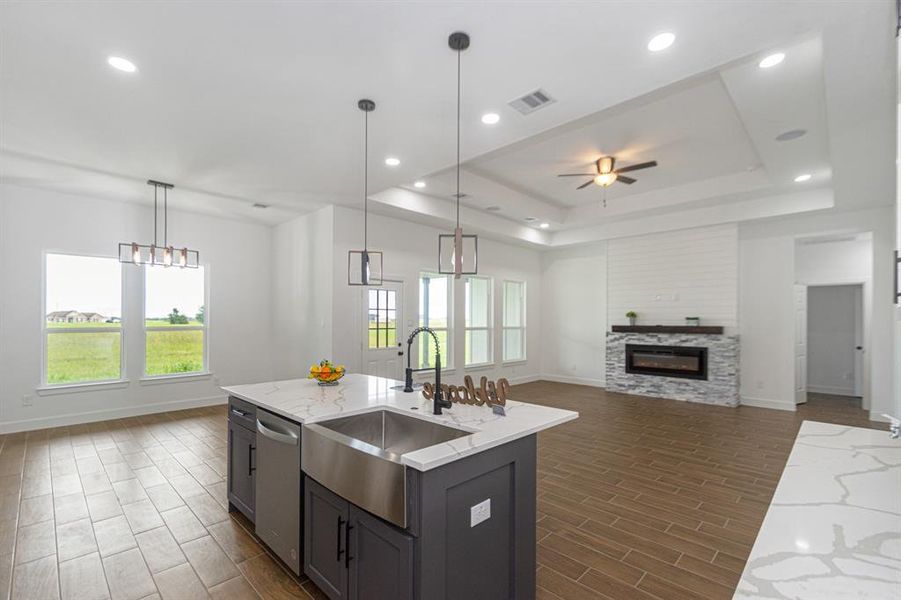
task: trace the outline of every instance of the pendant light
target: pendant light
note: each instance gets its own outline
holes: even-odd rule
[[[456,226],[453,234],[439,234],[439,274],[452,274],[458,279],[463,275],[477,274],[478,269],[478,237],[472,234],[464,235],[460,223],[460,176],[461,172],[460,155],[461,101],[461,56],[463,51],[470,46],[470,38],[468,34],[461,32],[455,32],[450,35],[448,41],[449,47],[457,53],[457,110],[456,161]]]
[[[348,285],[355,286],[381,286],[383,281],[383,255],[381,251],[368,251],[368,116],[375,108],[375,103],[368,99],[360,99],[357,106],[364,114],[364,239],[363,250],[349,250],[348,255]]]
[[[160,265],[165,267],[194,268],[199,268],[199,252],[186,248],[175,248],[168,244],[168,190],[173,189],[173,184],[148,179],[147,184],[154,187],[154,204],[153,243],[149,245],[139,244],[135,242],[119,244],[119,262],[139,265],[146,264],[152,266]],[[158,245],[159,190],[163,189],[163,246]]]

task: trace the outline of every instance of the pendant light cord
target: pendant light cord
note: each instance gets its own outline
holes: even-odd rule
[[[457,75],[457,124],[456,147],[456,227],[460,228],[460,150],[461,128],[461,58],[462,50],[457,49],[458,66]]]
[[[168,188],[164,188],[164,246],[168,249]]]
[[[368,116],[369,112],[364,110],[364,252],[368,251]]]

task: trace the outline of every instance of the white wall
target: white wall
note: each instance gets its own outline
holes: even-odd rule
[[[855,211],[833,212],[740,224],[740,281],[739,298],[740,333],[742,341],[741,392],[743,403],[794,409],[793,333],[794,313],[792,287],[796,280],[795,261],[795,245],[798,238],[834,233],[839,234],[872,233],[872,308],[869,343],[871,419],[891,409],[893,404],[895,363],[892,324],[891,288],[893,280],[891,258],[894,241],[894,215],[891,207]]]
[[[134,359],[124,366],[128,387],[49,395],[35,394],[41,381],[43,252],[53,251],[115,257],[119,241],[146,240],[152,233],[152,209],[142,206],[2,184],[0,188],[0,289],[4,290],[0,302],[0,430],[8,431],[111,418],[224,401],[219,385],[266,380],[271,377],[270,314],[270,235],[268,227],[185,213],[170,213],[170,241],[197,249],[209,275],[209,363],[213,376],[196,380],[162,384],[140,383],[142,362]],[[126,265],[122,284],[126,289],[124,337],[127,357],[141,357],[143,338],[141,315],[143,280],[139,268]],[[33,406],[22,406],[26,395],[33,400]]]
[[[605,376],[607,316],[607,266],[606,243],[599,243],[543,253],[541,280],[541,369],[542,379],[605,387]]]
[[[334,208],[327,207],[275,227],[273,231],[272,256],[273,281],[272,292],[273,338],[273,372],[275,379],[286,379],[306,376],[310,365],[332,355],[332,310],[334,238]]]
[[[855,363],[856,359],[855,342],[858,327],[862,328],[862,298],[862,286],[847,286],[820,286],[810,287],[808,293],[808,364],[807,390],[812,392],[850,396],[855,396]]]
[[[623,324],[628,322],[625,313],[632,310],[638,313],[638,323],[649,325],[663,324],[683,325],[686,317],[699,316],[703,324],[721,325],[727,328],[727,333],[733,333],[737,326],[738,236],[736,224],[690,229],[629,238],[611,240],[608,244],[608,324]]]
[[[471,374],[476,380],[483,375],[490,378],[507,377],[512,383],[536,379],[540,375],[541,343],[541,321],[540,308],[541,272],[539,251],[506,244],[479,237],[479,275],[493,278],[495,366],[464,369],[464,287],[462,279],[454,282],[454,353],[453,372],[448,374],[448,382],[462,382],[464,374]],[[421,272],[437,270],[438,234],[446,231],[385,216],[369,214],[369,249],[383,251],[385,278],[403,280],[406,318],[405,336],[416,326],[418,317],[418,277]],[[350,371],[361,371],[363,337],[361,289],[347,285],[347,251],[362,248],[362,211],[336,207],[334,257],[332,358],[345,364]],[[504,279],[526,281],[527,361],[508,364],[501,364],[501,283]],[[419,378],[431,379],[430,375],[423,374]]]

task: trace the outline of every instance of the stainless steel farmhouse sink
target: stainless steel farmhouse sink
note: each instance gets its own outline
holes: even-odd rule
[[[403,454],[469,435],[471,432],[386,410],[374,410],[369,412],[304,425],[302,444],[302,469],[312,478],[354,504],[401,527],[407,527],[407,501],[406,468],[400,461]]]

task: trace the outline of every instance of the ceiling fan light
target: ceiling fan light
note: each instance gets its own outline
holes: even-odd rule
[[[594,177],[594,181],[598,186],[607,187],[613,184],[617,179],[616,173],[609,172],[607,173],[601,173]]]
[[[597,162],[597,169],[600,174],[609,173],[613,170],[614,162],[614,157],[610,156],[606,156],[601,158]]]

